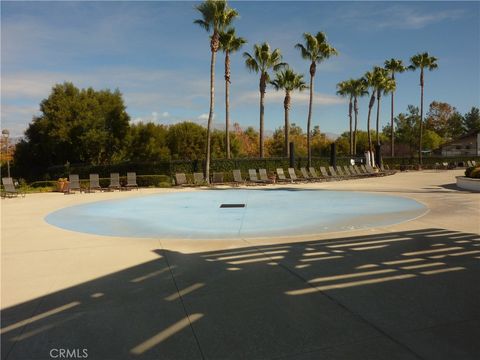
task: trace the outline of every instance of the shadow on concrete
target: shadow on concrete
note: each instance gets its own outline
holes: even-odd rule
[[[265,246],[252,244],[243,248],[212,252],[189,254],[157,249],[158,259],[145,263],[5,309],[1,312],[2,359],[58,359],[62,349],[79,358],[87,353],[89,359],[404,359],[480,359],[480,235],[437,229],[424,229],[415,231],[392,232],[367,236],[354,236]]]

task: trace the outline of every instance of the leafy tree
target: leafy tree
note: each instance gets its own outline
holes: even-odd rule
[[[198,124],[191,122],[184,122],[169,126],[167,137],[167,144],[173,160],[193,160],[204,159],[205,157],[204,148],[205,150],[206,129]]]
[[[230,54],[237,51],[247,42],[244,38],[236,36],[234,28],[230,28],[224,32],[220,32],[219,38],[220,44],[220,48],[225,54],[225,76],[224,74],[225,81],[225,113],[226,129],[225,133],[226,145],[225,144],[226,152],[226,158],[230,159],[231,155],[230,152],[230,136],[229,113],[230,106],[229,105],[229,92],[231,80],[230,59]]]
[[[139,123],[131,126],[130,129],[129,143],[128,150],[129,160],[136,161],[151,161],[166,160],[170,159],[170,150],[167,143],[167,138],[169,130],[165,125],[158,125],[151,122],[147,123]]]
[[[206,155],[205,176],[207,183],[209,182],[211,143],[211,133],[214,108],[215,92],[214,87],[216,54],[220,46],[220,32],[227,28],[233,20],[238,14],[236,10],[229,8],[225,0],[206,0],[206,1],[195,7],[202,14],[202,19],[195,20],[194,23],[199,25],[208,32],[212,31],[210,46],[211,51],[210,74],[210,102],[209,115],[207,125]]]
[[[295,156],[307,156],[306,135],[301,128],[294,123],[293,122],[289,128],[289,137],[294,144],[295,148]],[[281,127],[275,130],[271,138],[266,142],[268,151],[270,156],[275,156],[279,157],[284,155],[284,148],[285,128]]]
[[[234,126],[233,138],[239,143],[239,149],[238,156],[243,157],[254,157],[258,155],[259,147],[258,148],[259,140],[259,135],[257,131],[253,127],[249,127],[245,130],[242,129],[238,123],[235,123]]]
[[[419,108],[409,104],[408,109],[407,108],[408,113],[401,113],[394,119],[395,123],[396,131],[396,142],[398,143],[407,144],[410,150],[410,156],[414,156],[416,145],[418,142],[420,122]]]
[[[328,45],[326,34],[323,32],[319,32],[315,35],[308,33],[303,33],[304,44],[299,43],[294,46],[300,50],[302,58],[310,62],[310,82],[309,87],[310,91],[308,116],[307,123],[307,137],[308,159],[308,166],[311,166],[311,127],[312,107],[313,101],[314,79],[315,76],[317,63],[321,63],[322,61],[338,54],[337,50],[329,44]]]
[[[433,101],[429,106],[429,110],[426,115],[425,124],[425,128],[435,131],[439,135],[446,141],[451,139],[452,135],[450,127],[450,119],[456,111],[456,109],[448,103],[442,102]]]
[[[418,152],[419,160],[419,164],[422,165],[422,148],[423,126],[423,110],[424,88],[424,70],[426,69],[431,71],[438,68],[437,58],[429,55],[427,51],[424,53],[420,53],[412,56],[410,60],[411,64],[409,67],[409,69],[414,71],[420,68],[420,77],[421,95],[420,114],[419,141]]]
[[[63,164],[67,162],[74,163],[84,162],[94,164],[104,164],[123,159],[129,126],[129,117],[126,112],[121,93],[117,90],[113,92],[109,90],[96,91],[91,88],[80,90],[71,83],[66,83],[54,85],[48,98],[43,100],[40,105],[41,115],[33,118],[25,133],[26,139],[21,142],[18,147],[19,150],[15,160],[20,168],[35,164],[44,168],[49,166]]]
[[[285,114],[284,137],[284,156],[288,157],[290,155],[289,146],[289,133],[290,129],[289,120],[289,112],[291,105],[291,99],[290,92],[297,90],[302,91],[307,88],[306,84],[303,80],[303,75],[298,74],[289,68],[284,69],[276,73],[276,77],[271,83],[277,91],[282,89],[285,90],[284,107]]]
[[[464,126],[464,130],[467,134],[468,133],[475,131],[480,131],[480,111],[478,107],[472,107],[470,111],[464,115],[464,120],[463,122]]]
[[[403,73],[408,69],[404,65],[402,60],[398,59],[391,58],[390,60],[386,60],[384,64],[385,69],[386,69],[390,72],[392,81],[395,81],[395,73]],[[394,143],[394,98],[395,90],[391,92],[391,124],[390,122],[391,130],[390,138],[391,144],[391,156],[393,157],[395,156]]]
[[[246,66],[249,70],[260,74],[259,88],[260,94],[260,143],[259,147],[260,151],[260,158],[264,158],[264,101],[267,84],[270,80],[269,70],[272,69],[276,72],[287,65],[282,62],[282,58],[279,48],[271,51],[268,43],[265,42],[259,45],[255,43],[254,48],[253,56],[247,52],[243,54]]]

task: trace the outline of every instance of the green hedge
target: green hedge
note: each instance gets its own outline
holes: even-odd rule
[[[422,157],[422,168],[435,168],[436,164],[441,164],[445,162],[449,164],[451,168],[458,166],[466,166],[466,161],[471,160],[480,161],[480,157],[474,156],[448,157],[444,157],[431,156],[427,157]],[[413,158],[383,157],[382,159],[384,164],[388,164],[390,167],[398,169],[403,165],[413,165],[415,166],[419,164],[418,157]]]
[[[193,161],[185,160],[177,160],[175,161],[143,162],[129,162],[107,165],[74,164],[49,167],[36,175],[31,177],[24,175],[25,179],[31,181],[40,180],[55,181],[59,178],[64,178],[71,174],[79,174],[80,178],[88,179],[89,173],[96,173],[105,179],[102,184],[108,185],[108,179],[111,173],[119,173],[124,176],[129,172],[136,172],[140,186],[156,186],[161,183],[166,187],[165,183],[170,183],[176,173],[191,174],[204,171],[204,161],[200,160]],[[226,179],[232,176],[232,170],[239,169],[247,174],[248,169],[266,168],[269,173],[280,167],[286,170],[289,166],[289,158],[279,157],[281,158],[241,158],[228,160],[224,159],[212,159],[211,166],[211,172],[225,172]],[[473,160],[480,161],[480,157],[470,156],[462,157],[423,157],[423,168],[433,168],[438,163],[448,162],[454,165],[464,166],[467,160]],[[393,168],[399,169],[403,165],[418,165],[418,158],[397,158],[383,157],[383,162]],[[321,166],[328,166],[330,158],[326,157],[312,157],[312,165],[317,169]],[[306,157],[295,158],[295,168],[306,167],[308,162]],[[337,157],[337,166],[349,165],[351,157]],[[159,175],[166,176],[162,181],[155,178],[140,180],[140,176],[156,176]],[[11,173],[16,176],[14,167]]]

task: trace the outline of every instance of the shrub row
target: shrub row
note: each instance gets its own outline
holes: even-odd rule
[[[59,178],[68,177],[69,174],[78,174],[82,178],[88,178],[89,173],[97,173],[102,178],[108,179],[111,173],[119,172],[121,176],[131,171],[137,172],[137,176],[162,175],[172,179],[176,172],[190,174],[197,172],[203,172],[205,162],[201,160],[177,160],[175,161],[141,162],[128,162],[106,165],[73,164],[50,167],[42,171],[42,175],[36,175],[32,177],[25,176],[26,180],[35,182],[37,187],[43,186],[37,180],[55,181]],[[239,169],[244,173],[251,169],[264,168],[271,172],[280,167],[285,169],[289,168],[289,159],[283,158],[242,158],[229,160],[225,159],[213,159],[211,163],[211,172],[223,172],[231,175],[232,170]],[[466,156],[464,157],[424,157],[423,162],[423,168],[435,167],[436,163],[448,162],[450,164],[463,167],[467,160],[475,160],[480,161],[480,157]],[[418,165],[418,158],[394,158],[384,157],[383,162],[393,168],[399,169],[403,165]],[[330,158],[325,157],[314,157],[311,164],[317,169],[321,166],[328,166]],[[307,167],[307,157],[295,158],[295,168]],[[337,165],[349,165],[350,157],[337,157]],[[159,180],[143,180],[139,178],[139,182],[145,181],[145,186],[149,186]],[[170,182],[170,180],[163,180],[159,182]],[[16,174],[14,167],[11,173]]]

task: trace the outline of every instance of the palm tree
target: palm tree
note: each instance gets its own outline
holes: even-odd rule
[[[271,80],[268,71],[272,68],[275,72],[286,66],[286,64],[282,62],[282,57],[279,49],[271,51],[268,43],[265,42],[259,45],[255,43],[254,48],[253,56],[245,51],[243,55],[244,56],[246,65],[249,70],[260,74],[259,88],[260,94],[260,157],[264,158],[264,101],[267,83]]]
[[[420,110],[421,114],[420,118],[419,151],[419,165],[422,165],[422,148],[423,126],[423,109],[424,87],[424,69],[431,70],[429,71],[436,69],[438,66],[437,62],[437,58],[429,55],[428,52],[417,54],[411,57],[410,61],[411,65],[407,68],[414,71],[417,69],[420,69],[420,75],[421,97],[421,101]]]
[[[377,107],[376,130],[376,144],[380,146],[380,131],[379,127],[380,123],[380,112],[381,98],[382,94],[386,94],[395,91],[395,81],[388,77],[388,70],[378,67],[376,70],[376,81],[375,86],[377,94],[376,93],[377,101]]]
[[[229,8],[225,0],[206,0],[206,1],[195,7],[202,14],[202,19],[195,20],[194,23],[199,25],[208,32],[213,31],[210,43],[211,54],[210,75],[210,104],[208,121],[207,126],[207,139],[206,152],[205,175],[207,183],[209,182],[211,143],[211,132],[214,109],[214,94],[215,66],[216,54],[219,48],[220,44],[219,40],[220,32],[224,30],[233,20],[238,14],[236,10]]]
[[[226,158],[230,160],[230,147],[229,124],[229,88],[231,75],[230,68],[230,54],[237,51],[247,42],[244,38],[236,36],[234,28],[228,28],[225,32],[221,32],[219,38],[220,44],[220,48],[225,54],[225,76],[224,74],[225,82],[225,111],[226,133],[225,132],[226,140]]]
[[[349,154],[352,155],[353,153],[353,129],[352,131],[353,119],[352,113],[353,107],[353,98],[354,94],[353,91],[354,79],[343,81],[337,84],[337,94],[343,97],[348,97],[349,99],[349,141],[349,147],[350,149]]]
[[[277,91],[283,89],[285,90],[284,106],[285,114],[285,128],[284,126],[285,136],[284,153],[287,158],[290,154],[289,149],[289,112],[291,101],[290,93],[295,90],[303,91],[307,87],[303,79],[303,75],[297,74],[291,69],[287,67],[287,68],[276,73],[276,77],[271,83]]]
[[[324,60],[329,58],[334,55],[338,55],[337,50],[328,44],[326,34],[323,32],[319,32],[315,35],[304,33],[303,36],[305,44],[298,43],[294,46],[301,51],[302,58],[311,62],[309,72],[310,70],[310,82],[309,87],[310,91],[308,116],[307,123],[307,138],[308,160],[308,166],[311,167],[311,128],[312,106],[313,101],[314,79],[316,71],[316,64],[320,63]]]
[[[368,107],[367,126],[367,132],[369,149],[367,150],[371,151],[373,150],[372,143],[370,127],[371,111],[375,103],[376,86],[375,71],[375,67],[374,70],[366,73],[365,73],[364,78],[363,78],[368,90],[369,88],[370,90],[370,99]]]
[[[408,69],[403,65],[402,60],[393,58],[384,62],[385,69],[387,69],[391,75],[391,79],[395,81],[395,73],[402,73]],[[391,157],[395,157],[394,144],[394,95],[395,91],[392,91],[391,94],[391,135],[390,133],[391,139]]]
[[[357,155],[357,137],[358,115],[358,110],[359,112],[358,103],[358,98],[369,94],[367,90],[368,90],[368,86],[364,78],[359,78],[361,79],[356,79],[352,80],[352,91],[354,99],[354,108],[355,118],[354,122],[353,145],[353,155]]]

